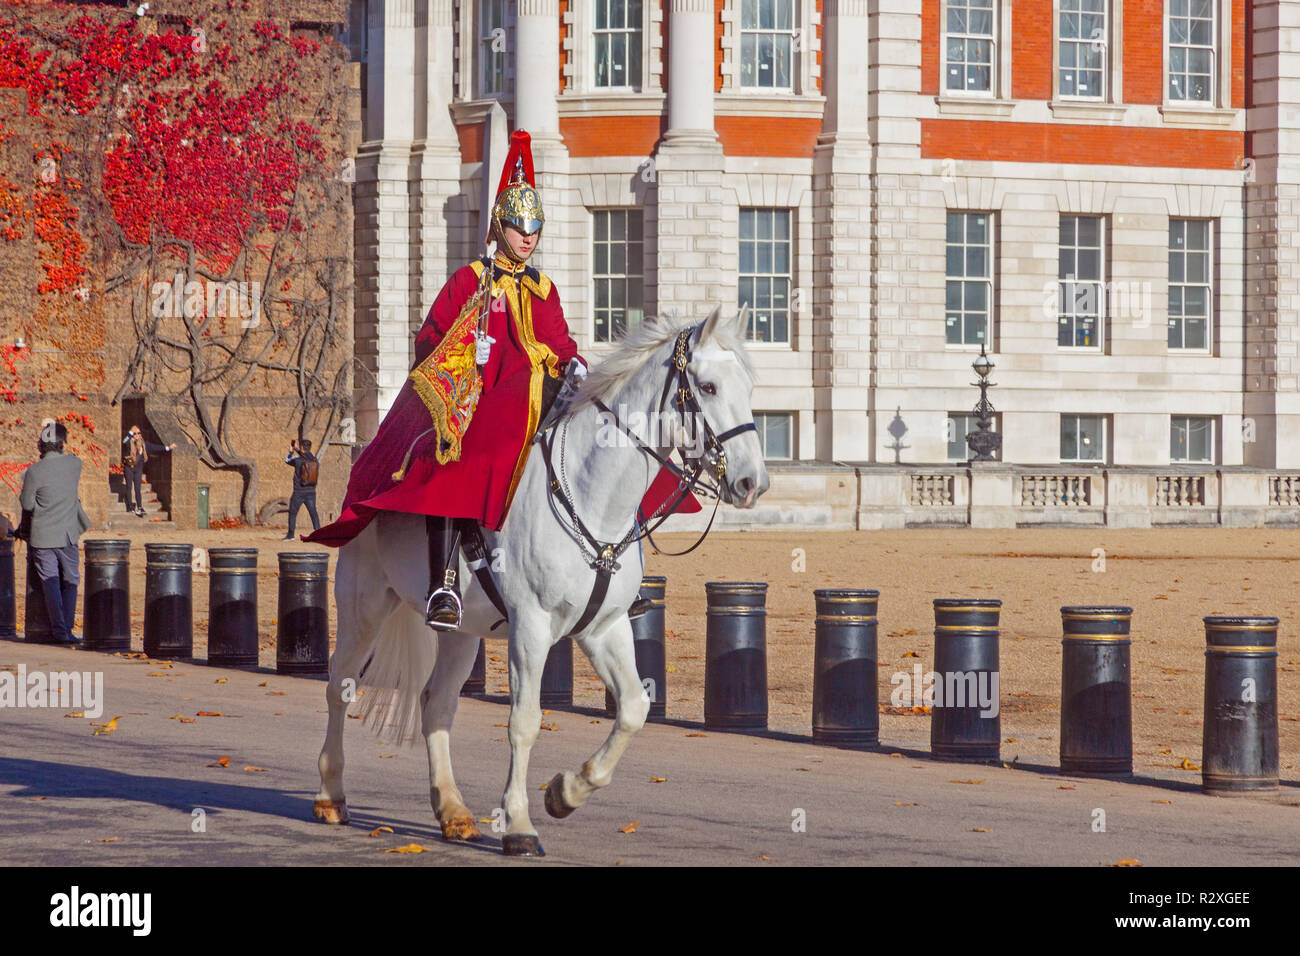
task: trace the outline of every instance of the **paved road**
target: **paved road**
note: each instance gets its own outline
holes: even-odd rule
[[[496,835],[477,847],[442,843],[427,801],[427,763],[421,746],[378,739],[359,721],[348,721],[345,782],[353,821],[350,827],[327,827],[310,819],[325,719],[322,681],[177,663],[173,667],[107,655],[0,642],[0,667],[24,664],[28,672],[95,668],[104,672],[106,719],[122,715],[114,733],[93,737],[89,718],[64,717],[69,708],[0,710],[0,864],[51,865],[517,865],[702,864],[775,866],[802,864],[978,865],[1005,864],[1098,866],[1130,858],[1148,865],[1297,865],[1300,782],[1287,779],[1281,797],[1227,799],[1200,795],[1195,774],[1121,782],[1063,778],[1047,765],[1008,768],[931,762],[924,741],[895,742],[877,754],[840,751],[807,744],[805,728],[764,737],[707,732],[688,724],[651,724],[635,739],[610,786],[564,822],[547,817],[535,788],[533,817],[548,855],[543,861],[503,860]],[[484,818],[499,804],[507,765],[506,706],[499,701],[464,700],[453,744],[458,780],[472,810]],[[536,789],[560,769],[577,769],[609,729],[603,715],[554,711],[544,719],[559,729],[542,733],[531,763]],[[418,855],[383,852],[412,842],[428,848]],[[202,809],[205,832],[193,832],[194,810]],[[383,824],[396,832],[372,838],[367,832]],[[208,767],[228,755],[229,768]],[[637,820],[635,833],[618,831]]]

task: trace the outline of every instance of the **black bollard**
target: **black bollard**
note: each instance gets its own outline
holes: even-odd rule
[[[1060,732],[1060,772],[1078,775],[1132,774],[1132,729],[1130,647],[1131,607],[1114,606],[1068,606],[1061,608],[1063,624],[1062,690]]]
[[[1203,790],[1217,794],[1250,793],[1279,790],[1277,670],[1277,617],[1208,616],[1204,618],[1207,645],[1203,729]]]
[[[935,627],[935,701],[931,715],[931,751],[934,759],[964,762],[998,761],[1000,751],[1000,722],[998,636],[1000,599],[934,599]]]
[[[643,614],[631,619],[637,672],[651,699],[648,719],[664,719],[666,715],[666,673],[665,604],[666,576],[644,576],[639,593],[652,603],[652,608]],[[605,695],[606,712],[609,717],[616,717],[616,703],[612,693],[607,687]]]
[[[85,541],[85,570],[83,578],[83,648],[107,652],[130,651],[132,640],[130,617],[130,540],[122,538],[94,539]]]
[[[752,582],[706,582],[706,658],[704,714],[706,727],[713,729],[766,729],[768,720],[765,611],[766,583]]]
[[[481,696],[486,694],[485,641],[481,639],[478,642],[478,649],[472,669],[460,692],[462,696]]]
[[[49,644],[54,642],[55,637],[46,608],[44,594],[34,561],[33,550],[29,545],[27,552],[25,589],[26,587],[23,642],[31,644]]]
[[[192,567],[193,545],[150,543],[145,545],[146,557],[146,577],[143,650],[148,657],[187,659],[193,657],[192,602]]]
[[[565,637],[561,639],[550,648],[541,677],[540,703],[543,708],[556,707],[571,707],[573,703],[573,639]]]
[[[877,647],[877,606],[879,591],[872,590],[818,589],[814,591],[816,610],[813,688],[813,714],[812,735],[814,744],[842,746],[873,746],[879,742]]]
[[[328,592],[328,554],[313,552],[282,552],[278,554],[279,566],[276,668],[278,674],[302,676],[329,676]]]
[[[258,590],[257,586],[258,552],[257,548],[211,548],[209,552],[209,637],[207,663],[212,666],[235,667],[257,667],[259,658]]]
[[[15,548],[13,539],[0,535],[0,640],[15,640],[17,636],[16,623],[16,605]]]

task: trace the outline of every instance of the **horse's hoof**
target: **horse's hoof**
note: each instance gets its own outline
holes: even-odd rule
[[[566,804],[563,797],[563,774],[558,772],[546,787],[544,800],[545,808],[549,815],[558,819],[564,818],[571,814],[575,808]]]
[[[316,800],[314,805],[313,814],[315,818],[328,824],[339,825],[349,824],[349,818],[345,801]]]
[[[455,842],[474,842],[482,839],[482,835],[473,818],[469,816],[464,816],[450,819],[441,823],[442,836],[445,840]]]
[[[541,857],[546,855],[541,845],[538,837],[534,834],[505,834],[502,839],[502,850],[505,856]]]

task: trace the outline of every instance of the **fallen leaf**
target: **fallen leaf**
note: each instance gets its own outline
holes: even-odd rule
[[[897,758],[902,758],[904,755],[901,753],[896,752],[894,753],[890,753],[888,757]]]
[[[594,724],[599,724],[602,722],[598,719],[591,719],[590,718],[589,723]]]
[[[761,855],[757,858],[761,861],[770,861],[774,859],[770,857],[765,855]]]
[[[1193,771],[1201,769],[1199,766],[1193,763],[1188,758],[1184,758],[1179,766],[1180,769]]]
[[[78,711],[76,712],[71,712],[64,715],[65,718],[84,718],[85,715],[84,712]]]
[[[919,658],[919,655],[913,651],[909,651],[902,655],[905,658]]]
[[[635,833],[640,822],[639,820],[636,820],[625,826],[618,828],[620,833],[628,834]]]
[[[1072,785],[1060,785],[1057,789],[1064,790],[1074,790],[1078,788]]]
[[[686,737],[707,737],[707,734],[703,733],[690,732],[683,735]]]
[[[947,782],[952,783],[971,785],[983,784],[982,780],[969,779],[963,780],[956,780],[954,779]]]
[[[671,664],[666,666],[666,671],[669,673],[677,673],[677,668]]]
[[[542,711],[543,716],[548,715],[552,712],[548,709]]]
[[[379,754],[380,759],[393,758],[397,755],[389,752],[388,754]]]
[[[98,842],[104,843],[117,842],[119,839],[119,837],[110,837],[108,838],[100,838]]]
[[[224,715],[220,712],[200,711],[195,716],[202,717],[220,717]]]
[[[230,760],[229,756],[222,756],[216,761],[205,766],[210,767],[218,767],[225,768],[229,766]]]
[[[196,722],[196,718],[191,718],[181,717],[179,722],[187,724]]]
[[[896,801],[893,805],[901,807],[906,807],[917,806],[916,802],[898,802]]]
[[[1006,739],[1005,737],[1005,742],[1012,743],[1017,742],[1017,738],[1011,737],[1007,737]]]
[[[160,672],[148,672],[146,676],[149,677],[162,677],[169,676],[164,673]]]
[[[264,682],[260,682],[257,686],[261,687],[265,687],[269,685],[269,681],[262,681]]]
[[[167,719],[183,719],[183,715],[179,714],[175,714],[177,715],[172,715]]]
[[[1167,799],[1163,799],[1161,800],[1153,800],[1152,802],[1156,804],[1171,804],[1172,801]]]
[[[269,696],[286,696],[287,692],[277,691],[268,691],[267,694]]]
[[[987,828],[977,827],[971,829],[971,832],[975,832],[986,833],[991,832],[991,830]]]
[[[251,765],[247,765],[243,768],[245,772],[270,772],[265,768],[259,767]]]
[[[1158,750],[1154,753],[1161,754],[1171,754],[1173,750],[1169,749],[1165,749],[1163,750]]]
[[[228,682],[228,678],[219,678],[214,681],[215,684],[223,684]]]
[[[382,832],[394,833],[394,829],[386,825],[382,825],[369,832],[369,837],[378,837]]]
[[[492,726],[500,728],[504,728],[508,727],[508,723],[497,723]]]
[[[396,848],[388,848],[383,852],[390,853],[400,853],[404,854],[425,852],[426,848],[416,843],[412,843],[405,846]]]
[[[667,781],[667,777],[651,777],[650,780],[651,783],[662,783]]]
[[[1109,865],[1113,867],[1141,867],[1142,865],[1140,861],[1134,858],[1130,858],[1126,859],[1123,859]]]
[[[540,726],[542,730],[553,731],[560,731],[559,724],[542,722]]]
[[[92,723],[91,725],[96,728],[91,735],[97,736],[103,734],[105,735],[113,733],[117,728],[117,724],[120,719],[120,715],[115,717],[106,723]]]
[[[46,796],[34,796],[27,799],[34,801],[40,801],[48,799]]]

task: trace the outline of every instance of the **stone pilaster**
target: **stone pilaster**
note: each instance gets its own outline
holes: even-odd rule
[[[657,299],[661,314],[703,319],[721,301],[728,279],[721,274],[723,237],[728,234],[727,212],[734,232],[735,209],[725,209],[723,152],[714,127],[713,3],[708,0],[671,0],[668,26],[672,48],[669,53],[667,99],[668,126],[655,158],[657,209]]]
[[[867,126],[868,64],[862,52],[868,45],[868,0],[827,0],[823,13],[823,92],[827,99],[822,130],[814,155],[814,203],[813,384],[817,431],[815,448],[818,461],[871,459],[869,411],[871,378],[871,301],[873,278],[871,271],[871,141]]]
[[[1300,5],[1276,0],[1259,0],[1252,6],[1255,32],[1251,107],[1248,118],[1253,165],[1246,190],[1246,369],[1243,408],[1244,463],[1263,467],[1300,468],[1300,125],[1300,55],[1293,51],[1300,50]]]

